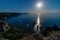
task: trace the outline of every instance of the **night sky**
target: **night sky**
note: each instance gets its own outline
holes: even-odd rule
[[[36,6],[35,8],[37,2],[39,2],[39,1],[43,3],[43,7],[42,10],[48,11],[46,10],[51,11],[51,10],[56,11],[60,11],[60,0],[0,0],[0,12],[32,12],[36,10]]]

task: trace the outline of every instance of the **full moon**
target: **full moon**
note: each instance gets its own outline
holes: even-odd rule
[[[44,5],[40,2],[38,3],[37,4],[37,8],[40,8]]]

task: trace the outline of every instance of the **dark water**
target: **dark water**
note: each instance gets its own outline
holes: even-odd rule
[[[32,27],[33,22],[36,22],[37,18],[37,15],[35,14],[24,14],[22,15],[21,15],[7,19],[6,21],[10,24],[20,27],[21,26],[22,27],[26,27],[27,25],[25,24],[29,24],[29,27]],[[52,26],[55,24],[58,24],[56,25],[60,26],[60,14],[58,13],[44,13],[46,14],[42,14],[40,15],[41,25],[45,27]]]

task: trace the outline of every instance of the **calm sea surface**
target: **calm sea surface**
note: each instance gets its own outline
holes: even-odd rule
[[[8,23],[16,26],[23,26],[21,27],[25,26],[23,27],[27,26],[28,23],[30,28],[31,27],[32,27],[33,22],[36,22],[37,18],[37,15],[35,14],[22,14],[24,15],[19,15],[15,17],[12,17],[6,20]],[[40,17],[40,21],[41,25],[45,27],[52,26],[55,24],[58,24],[56,25],[60,26],[60,14],[58,13],[48,13],[50,14],[47,13],[45,14],[41,14]]]

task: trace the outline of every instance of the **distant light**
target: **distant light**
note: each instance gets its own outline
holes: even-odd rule
[[[40,2],[38,3],[37,4],[37,8],[40,8],[44,5]]]

